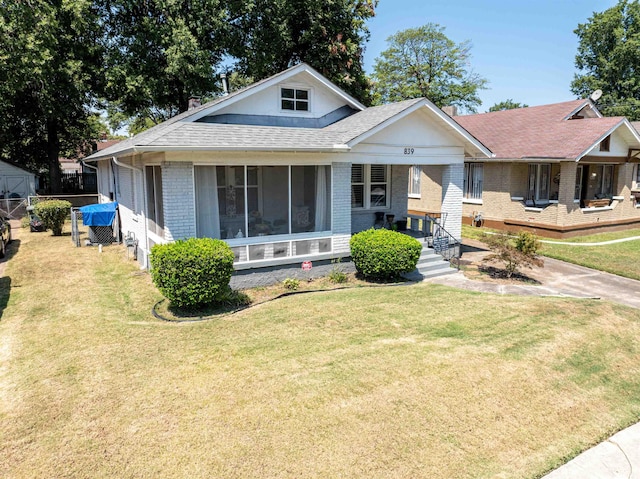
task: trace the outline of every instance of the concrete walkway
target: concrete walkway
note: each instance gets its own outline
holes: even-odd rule
[[[596,298],[614,302],[640,309],[640,281],[633,280],[548,258],[544,258],[544,268],[523,269],[526,275],[538,281],[540,285],[501,284],[467,279],[462,273],[425,280],[432,282],[470,290],[502,294],[539,295],[563,296],[581,298]],[[640,422],[616,434],[607,440],[583,453],[544,477],[543,479],[640,479]],[[482,242],[464,239],[462,259],[478,262],[489,253]]]

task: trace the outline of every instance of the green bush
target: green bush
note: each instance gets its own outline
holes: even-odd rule
[[[515,239],[515,246],[517,250],[526,255],[531,255],[535,256],[537,254],[539,247],[539,243],[536,236],[532,233],[523,231],[521,231]]]
[[[233,271],[234,254],[228,245],[224,241],[210,238],[192,238],[185,240],[180,240],[173,243],[155,245],[151,251],[151,274],[154,284],[171,303],[171,305],[183,308],[192,308],[222,300],[228,295],[230,278]]]
[[[506,234],[502,233],[483,236],[482,241],[486,243],[492,253],[484,258],[483,261],[490,262],[503,262],[505,276],[510,279],[514,274],[519,272],[519,267],[543,266],[543,261],[537,256],[538,242],[534,234],[526,232],[520,232],[515,239]]]
[[[367,278],[382,280],[397,278],[400,274],[410,272],[415,269],[421,253],[422,247],[419,241],[407,235],[386,229],[370,229],[353,235],[350,241],[351,255],[357,271]]]
[[[65,220],[69,214],[72,206],[70,202],[63,200],[45,200],[37,203],[34,207],[34,212],[42,221],[45,228],[52,230],[53,236],[61,236]]]
[[[293,291],[297,290],[299,287],[300,283],[298,279],[292,278],[286,278],[283,282],[283,287],[288,290]]]

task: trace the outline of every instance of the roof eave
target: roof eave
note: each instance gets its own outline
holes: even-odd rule
[[[423,107],[426,107],[435,114],[457,133],[463,136],[465,140],[476,148],[480,153],[489,158],[495,156],[490,150],[457,123],[428,100],[424,98],[413,104],[377,125],[373,128],[361,134],[346,143],[351,147],[358,144],[392,124],[398,121]]]

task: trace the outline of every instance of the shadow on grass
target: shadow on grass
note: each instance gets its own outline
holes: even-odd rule
[[[5,253],[5,258],[1,261],[6,262],[12,258],[17,252],[19,248],[21,243],[19,239],[13,239],[9,245],[7,245]]]
[[[0,320],[2,317],[5,309],[8,303],[10,295],[11,289],[11,278],[7,276],[2,276],[4,277],[0,277]]]

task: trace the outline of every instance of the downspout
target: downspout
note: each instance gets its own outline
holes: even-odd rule
[[[143,192],[143,220],[144,242],[145,248],[147,251],[147,253],[144,266],[148,269],[149,265],[149,260],[148,235],[146,220],[146,213],[148,205],[147,204],[147,195]],[[113,156],[112,160],[117,166],[132,170],[132,171],[140,173],[142,180],[144,189],[144,173],[142,169],[129,165],[122,163],[118,161],[117,157]]]

